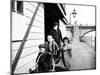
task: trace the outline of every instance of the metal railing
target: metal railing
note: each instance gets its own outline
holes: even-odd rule
[[[84,36],[82,39],[89,47],[95,49],[95,41],[96,41],[95,37],[89,36]]]

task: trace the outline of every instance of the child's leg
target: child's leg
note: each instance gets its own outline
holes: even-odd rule
[[[71,59],[72,56],[72,49],[68,49],[69,55]]]
[[[61,55],[61,51],[59,51],[61,50],[57,51],[57,55],[54,56],[55,64],[58,64],[62,56]]]
[[[55,70],[55,61],[53,55],[52,57],[52,63],[53,67],[52,72],[56,71]]]

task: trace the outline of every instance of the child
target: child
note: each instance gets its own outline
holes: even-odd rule
[[[47,38],[48,42],[47,40],[46,45],[48,47],[48,51],[52,53],[52,55],[56,55],[57,54],[57,50],[59,50],[59,48],[57,44],[54,40],[52,36],[53,35],[48,35]]]
[[[61,49],[62,49],[62,60],[66,70],[69,70],[70,66],[70,62],[71,54],[71,48],[69,44],[69,40],[68,37],[64,37],[63,41],[63,45]]]
[[[48,41],[46,43],[48,49],[46,50],[49,50],[47,51],[51,53],[55,61],[55,65],[58,61],[57,58],[57,53],[59,50],[59,48],[57,44],[54,40],[52,36],[53,35],[48,35],[47,38]]]
[[[55,41],[59,47],[61,46],[62,36],[61,32],[59,28],[59,23],[57,22],[53,22],[53,28],[50,32],[50,33]]]
[[[51,71],[55,71],[55,64],[57,64],[59,60],[57,60],[57,53],[59,50],[59,48],[57,44],[54,40],[52,36],[53,35],[48,35],[47,38],[47,42],[45,43],[47,47],[46,51],[47,49],[47,52],[51,53],[52,57],[53,65],[53,70]]]
[[[37,62],[40,55],[45,52],[46,47],[45,44],[40,44],[39,47],[39,51],[36,61]]]
[[[52,59],[52,55],[46,51],[47,47],[46,49],[46,44],[40,44],[39,47],[39,51],[36,61],[35,70],[29,69],[30,74],[31,73],[34,73],[39,72],[39,73],[43,72],[47,72],[55,70],[53,68],[54,65],[53,64],[54,61]]]
[[[44,44],[39,46],[40,50],[40,52],[37,58],[38,70],[38,72],[49,72],[52,71],[50,72],[55,71],[55,67],[54,60],[52,54],[47,51],[47,47],[49,47],[45,44],[47,43]],[[49,40],[50,41],[52,41],[51,36]]]
[[[30,67],[29,72],[32,73],[37,72],[38,65],[37,61],[38,62],[40,55],[44,53],[45,52],[45,48],[46,48],[45,44],[40,44],[39,47],[39,52],[37,58],[36,57],[35,69],[32,70]]]

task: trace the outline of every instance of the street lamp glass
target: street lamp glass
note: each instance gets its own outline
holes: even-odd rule
[[[75,9],[74,9],[72,13],[73,17],[75,18],[77,13]]]

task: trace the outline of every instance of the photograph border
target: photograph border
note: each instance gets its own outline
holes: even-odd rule
[[[70,70],[73,71],[83,71],[92,70],[96,70],[97,66],[97,44],[96,46],[97,40],[97,7],[98,6],[94,5],[80,4],[66,3],[67,2],[62,3],[50,2],[34,1],[26,1],[20,0],[18,1],[29,2],[42,3],[50,3],[63,4],[70,5],[83,6],[90,6],[95,7],[95,25],[96,29],[95,34],[96,39],[95,42],[95,46],[96,56],[95,54],[96,58],[96,65],[95,63],[96,67],[95,69],[83,69],[79,70],[81,69],[77,70]],[[12,65],[11,60],[12,62],[11,58],[12,60],[12,2],[11,1],[13,0],[10,0],[10,74],[12,75]],[[32,75],[29,73],[17,73],[13,75],[26,74],[28,74]],[[41,73],[31,73],[34,74],[43,74]],[[55,72],[46,72],[49,73],[57,73]],[[62,72],[67,72],[65,71],[59,71]],[[15,0],[17,1],[19,0]],[[44,17],[44,19],[45,19],[45,18]],[[45,27],[45,26],[44,25],[44,27]],[[44,30],[45,30],[45,29],[44,28]],[[44,36],[45,36],[45,35],[44,34]]]

